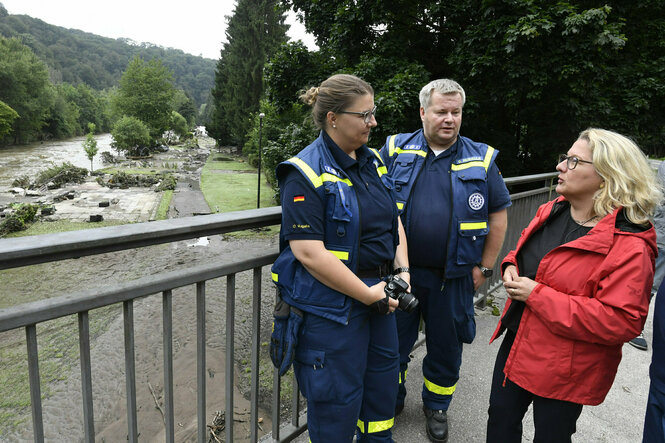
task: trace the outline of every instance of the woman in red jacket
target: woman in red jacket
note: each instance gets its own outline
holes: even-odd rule
[[[497,354],[490,397],[487,442],[520,442],[522,437],[522,420],[529,405],[533,403],[535,442],[570,442],[583,405],[600,405],[612,385],[621,356],[622,345],[640,333],[646,319],[656,251],[656,234],[648,219],[663,196],[646,157],[632,141],[614,132],[592,128],[582,132],[567,154],[560,157],[556,190],[560,197],[541,206],[527,228],[523,231],[515,249],[502,262],[504,286],[509,298],[492,341],[505,331],[505,337]]]

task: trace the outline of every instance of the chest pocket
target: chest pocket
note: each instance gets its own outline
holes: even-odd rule
[[[462,183],[462,185],[468,196],[475,192],[479,192],[486,196],[487,186],[487,173],[483,167],[470,167],[470,168],[461,170],[457,174],[459,179]],[[465,165],[453,165],[453,168],[463,166]]]
[[[416,155],[399,155],[394,161],[391,174],[390,174],[393,182],[395,191],[399,193],[402,189],[409,181],[413,172],[413,168],[416,157]]]
[[[351,200],[353,196],[349,185],[340,181],[325,183],[326,211],[327,219],[333,221],[336,227],[336,237],[342,237],[346,235],[347,225],[350,222],[353,215],[351,209]]]

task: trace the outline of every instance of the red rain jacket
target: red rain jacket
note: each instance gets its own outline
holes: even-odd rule
[[[521,387],[538,396],[588,405],[602,404],[614,380],[621,357],[622,345],[640,333],[647,317],[656,251],[656,235],[653,226],[644,230],[629,222],[618,209],[599,221],[587,235],[552,250],[540,262],[535,280],[539,283],[528,297],[515,339],[504,369],[505,376]],[[541,206],[534,218],[522,233],[515,249],[508,254],[502,263],[502,270],[509,264],[517,266],[516,255],[526,241],[547,219],[553,210],[568,210],[569,205],[562,196]],[[497,338],[505,329],[500,322],[490,342]],[[510,298],[505,305],[503,316],[511,303]]]

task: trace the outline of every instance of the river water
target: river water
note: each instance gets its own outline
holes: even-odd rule
[[[90,162],[82,146],[86,136],[82,136],[68,139],[44,142],[37,142],[26,145],[19,145],[0,147],[0,191],[4,191],[11,186],[13,180],[20,176],[27,175],[31,181],[35,179],[38,173],[55,165],[60,165],[65,162],[69,162],[76,166],[88,169],[90,168]],[[103,167],[100,154],[104,151],[116,152],[111,149],[112,136],[107,133],[95,136],[99,150],[93,161],[93,169],[96,170]]]

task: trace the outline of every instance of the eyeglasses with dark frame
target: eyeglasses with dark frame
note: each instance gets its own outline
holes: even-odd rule
[[[362,112],[348,111],[338,111],[338,113],[350,114],[359,115],[363,117],[364,123],[369,124],[372,116],[375,116],[377,108],[377,106],[375,106],[370,110]]]
[[[580,161],[581,163],[594,164],[590,161],[583,160],[576,156],[568,156],[565,154],[561,154],[558,159],[559,163],[566,161],[567,167],[570,170],[574,170]]]

